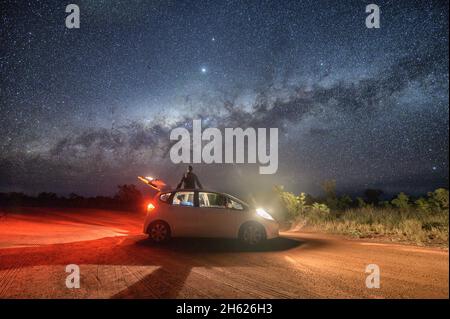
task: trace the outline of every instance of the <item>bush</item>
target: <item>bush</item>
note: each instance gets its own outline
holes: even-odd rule
[[[412,204],[409,197],[404,193],[400,193],[391,201],[379,202],[378,206],[366,203],[362,198],[356,198],[357,208],[343,208],[351,206],[351,198],[347,196],[340,197],[336,208],[329,207],[327,198],[324,202],[317,201],[307,206],[308,195],[302,193],[298,196],[281,190],[279,194],[289,213],[289,220],[324,231],[349,235],[357,237],[387,237],[392,240],[413,242],[417,244],[436,244],[448,246],[449,221],[448,202],[448,189],[439,189],[429,193],[427,198],[421,197]]]
[[[430,204],[435,207],[439,209],[443,209],[448,210],[449,208],[449,191],[446,189],[440,188],[438,189],[437,189],[433,192],[429,192],[428,195]]]
[[[338,199],[337,208],[341,210],[345,210],[351,207],[353,203],[353,201],[351,197],[347,195],[344,195]]]
[[[280,203],[282,207],[283,212],[281,218],[283,220],[292,220],[296,218],[299,214],[300,212],[300,207],[299,200],[294,194],[289,192],[285,192],[283,186],[275,186],[274,188],[275,194],[276,192],[279,197]]]
[[[362,208],[367,206],[367,204],[364,200],[363,198],[359,197],[356,198],[357,207],[358,207]]]
[[[315,213],[324,215],[328,215],[330,212],[330,210],[326,204],[322,204],[315,202],[311,207],[311,213]]]
[[[432,208],[432,205],[429,200],[422,197],[421,197],[414,202],[418,209],[423,212],[427,213],[431,212]]]
[[[396,198],[391,201],[391,204],[395,207],[401,209],[408,209],[409,207],[409,196],[408,196],[404,193],[402,192],[398,194]]]

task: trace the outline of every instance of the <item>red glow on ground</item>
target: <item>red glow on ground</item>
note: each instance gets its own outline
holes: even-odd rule
[[[8,213],[3,209],[0,214],[1,218],[0,227],[0,248],[4,248],[47,245],[50,244],[75,242],[91,240],[108,237],[123,236],[142,233],[142,218],[136,218],[136,213],[131,213],[115,211],[108,211],[95,209],[39,208],[22,208],[12,211],[8,208]]]

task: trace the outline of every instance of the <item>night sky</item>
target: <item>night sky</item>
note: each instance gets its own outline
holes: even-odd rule
[[[181,126],[190,127],[193,119],[203,119],[203,127],[279,127],[279,169],[275,175],[258,175],[258,164],[205,164],[193,166],[205,188],[228,191],[233,194],[252,193],[280,184],[297,193],[303,191],[319,194],[320,182],[326,179],[336,179],[339,192],[357,193],[367,188],[382,188],[387,194],[402,191],[414,194],[448,186],[449,73],[448,58],[448,1],[227,1],[116,1],[112,0],[36,1],[1,1],[0,102],[0,192],[21,191],[33,194],[44,190],[64,194],[72,192],[84,195],[113,194],[117,184],[138,183],[136,175],[155,175],[175,186],[187,166],[172,164],[168,154],[170,129]],[[375,3],[381,7],[381,29],[366,29],[365,5]],[[67,29],[65,7],[69,3],[79,4],[81,12],[81,29]]]

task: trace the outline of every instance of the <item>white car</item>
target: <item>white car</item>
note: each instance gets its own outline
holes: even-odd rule
[[[212,191],[193,189],[181,189],[172,191],[158,193],[153,200],[147,206],[147,215],[145,220],[144,231],[154,242],[163,242],[173,237],[233,238],[239,239],[249,245],[256,245],[267,239],[278,237],[279,224],[263,208],[254,208],[242,201],[230,195]]]

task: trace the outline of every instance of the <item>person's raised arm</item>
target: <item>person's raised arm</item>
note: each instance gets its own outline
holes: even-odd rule
[[[185,175],[183,173],[183,176],[181,180],[177,186],[176,189],[180,189],[185,179]]]
[[[195,174],[195,178],[196,182],[200,189],[202,189],[203,188],[197,176]]]

